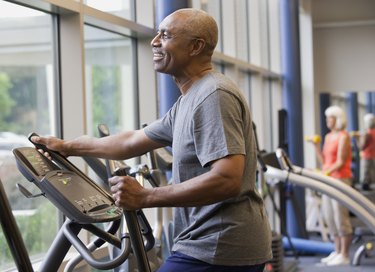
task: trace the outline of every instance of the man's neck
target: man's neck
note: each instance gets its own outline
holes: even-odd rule
[[[200,70],[199,72],[194,74],[195,75],[189,75],[184,77],[178,78],[174,77],[174,79],[182,94],[183,95],[185,95],[193,84],[197,81],[204,77],[204,76],[212,71],[214,71],[213,70],[212,66],[211,66]]]

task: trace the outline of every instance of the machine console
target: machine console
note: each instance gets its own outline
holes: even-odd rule
[[[52,160],[48,159],[35,148],[31,147],[25,147],[15,148],[13,151],[18,168],[25,178],[36,185],[49,200],[71,220],[83,224],[114,221],[121,218],[122,210],[115,205],[112,196],[100,187],[65,158],[56,152],[48,150],[42,146],[38,145],[37,148],[41,148],[50,153]]]

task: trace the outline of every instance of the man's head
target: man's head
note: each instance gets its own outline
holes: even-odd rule
[[[161,27],[163,24],[163,22],[176,16],[180,16],[180,23],[181,23],[179,31],[184,34],[188,37],[197,38],[203,39],[206,43],[205,52],[210,55],[212,55],[217,44],[218,40],[218,28],[216,22],[212,16],[208,15],[205,11],[189,8],[178,10],[166,17],[160,25]]]
[[[169,15],[160,23],[158,33],[151,43],[154,55],[154,67],[156,71],[174,75],[174,73],[178,72],[194,60],[205,61],[210,61],[218,40],[218,30],[216,22],[212,17],[202,10],[190,9],[180,9]]]

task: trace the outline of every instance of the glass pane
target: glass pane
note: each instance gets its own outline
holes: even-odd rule
[[[97,128],[99,124],[107,124],[111,135],[120,131],[138,128],[137,97],[134,86],[134,71],[136,70],[134,64],[134,56],[131,38],[110,32],[90,26],[85,26],[85,51],[86,63],[85,67],[86,87],[86,110],[88,133],[90,135],[99,136]],[[99,177],[89,168],[88,174],[94,181],[99,181]],[[135,166],[137,160],[133,159],[126,162],[129,166]],[[107,182],[106,180],[101,182]]]
[[[262,47],[261,54],[261,66],[267,69],[269,69],[269,45],[269,19],[268,21],[269,15],[269,11],[268,0],[266,1],[260,1],[260,15],[261,13],[260,20],[260,31],[261,49]]]
[[[251,104],[251,74],[246,72],[238,72],[238,74],[237,83],[239,87],[249,104],[250,106]]]
[[[90,26],[85,26],[85,45],[86,67],[86,101],[88,134],[98,136],[98,132],[97,128],[98,124],[106,124],[112,134],[125,130],[132,130],[139,127],[138,120],[138,107],[137,94],[135,90],[135,74],[136,68],[134,64],[134,55],[131,37],[127,37]],[[135,160],[130,160],[127,164],[134,165]]]
[[[104,0],[85,0],[85,4],[99,10],[110,13],[123,18],[131,20],[134,20],[134,0],[110,0],[112,1]]]
[[[270,0],[269,3],[269,26],[270,32],[269,39],[270,57],[269,55],[270,61],[270,68],[273,72],[280,73],[281,71],[281,60],[280,53],[281,55],[280,48],[280,20],[279,13],[280,15],[279,5],[279,1],[277,0]]]
[[[205,11],[213,17],[216,21],[218,26],[219,32],[219,38],[218,43],[215,49],[217,51],[222,52],[223,50],[223,43],[222,38],[224,34],[223,33],[222,20],[221,1],[213,0],[201,0],[201,9]]]
[[[30,255],[34,257],[47,251],[57,231],[57,212],[45,198],[27,199],[16,189],[16,183],[20,183],[33,192],[38,192],[37,187],[30,183],[20,174],[15,165],[12,149],[16,147],[30,145],[27,139],[27,135],[34,131],[40,134],[56,134],[56,105],[55,100],[56,96],[54,72],[55,62],[54,64],[52,17],[47,14],[0,0],[0,136],[0,176],[26,245]],[[8,247],[0,228],[0,270],[4,271],[5,267],[13,263]]]
[[[249,43],[248,28],[248,24],[249,20],[247,12],[248,6],[248,1],[246,0],[237,0],[234,2],[235,6],[235,16],[236,44],[236,57],[244,61],[249,61],[248,50]]]

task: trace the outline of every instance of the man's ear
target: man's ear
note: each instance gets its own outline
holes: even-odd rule
[[[206,45],[205,39],[197,38],[192,41],[192,48],[190,54],[190,56],[195,56],[200,54],[204,49]]]

